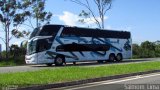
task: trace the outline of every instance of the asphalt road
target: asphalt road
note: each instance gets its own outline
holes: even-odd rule
[[[16,72],[21,72],[30,71],[34,71],[43,69],[47,69],[60,68],[64,68],[70,66],[77,66],[88,67],[92,67],[103,66],[115,64],[121,64],[136,63],[146,62],[153,61],[160,61],[160,58],[147,58],[143,59],[135,59],[127,60],[120,62],[107,62],[100,64],[95,61],[91,62],[79,62],[75,65],[71,64],[73,63],[68,63],[63,67],[57,67],[53,65],[54,66],[48,67],[45,65],[32,65],[18,66],[4,67],[0,67],[0,73]]]
[[[153,73],[151,74],[143,75],[139,76],[135,76],[124,78],[112,80],[98,82],[86,84],[84,85],[79,85],[75,86],[67,87],[56,89],[53,90],[160,90],[160,73]],[[50,90],[52,90],[51,88]]]

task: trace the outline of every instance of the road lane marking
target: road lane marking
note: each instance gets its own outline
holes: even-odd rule
[[[139,79],[146,78],[150,77],[159,76],[160,74],[156,74],[150,75],[146,74],[149,76],[132,76],[132,77],[128,79],[129,78],[125,79],[116,81],[115,80],[111,80],[98,82],[91,83],[89,83],[93,85],[88,85],[86,86],[73,88],[65,89],[66,90],[73,90],[86,88],[91,87],[103,85],[108,84],[112,84],[122,82],[134,80]]]

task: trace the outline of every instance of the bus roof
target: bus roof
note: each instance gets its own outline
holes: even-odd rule
[[[64,25],[46,25],[41,28],[47,28],[42,31],[47,30],[48,32],[52,32],[52,30],[57,30],[57,28],[64,27],[64,29],[62,33],[65,35],[74,36],[72,35],[83,37],[100,37],[104,38],[102,37],[109,38],[116,38],[127,39],[131,38],[131,33],[127,31],[122,31],[110,30],[104,29],[92,28],[76,27]]]
[[[128,32],[130,31],[117,30],[106,29],[94,28],[89,28],[83,27],[71,26],[67,25],[53,24],[48,24],[50,25],[45,25],[42,27],[61,27],[59,26],[64,27],[77,28],[85,29],[92,30],[100,30],[109,31],[122,32]]]

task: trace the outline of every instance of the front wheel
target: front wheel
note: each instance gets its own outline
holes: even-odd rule
[[[55,65],[58,66],[62,66],[64,62],[64,57],[60,56],[57,56],[55,59]]]

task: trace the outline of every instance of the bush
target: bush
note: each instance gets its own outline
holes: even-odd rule
[[[14,65],[18,65],[25,64],[25,57],[26,49],[22,47],[18,47],[17,45],[11,45],[10,50],[8,54],[9,54],[9,58],[7,59],[5,58],[6,52],[7,51],[3,51],[1,54],[1,60],[0,58],[1,63],[3,62],[7,62],[4,64],[8,65],[6,64],[14,63]]]
[[[153,42],[145,41],[146,42],[142,42],[141,45],[136,44],[132,44],[133,56],[133,58],[149,58],[160,57],[160,43],[156,43],[160,41]]]

